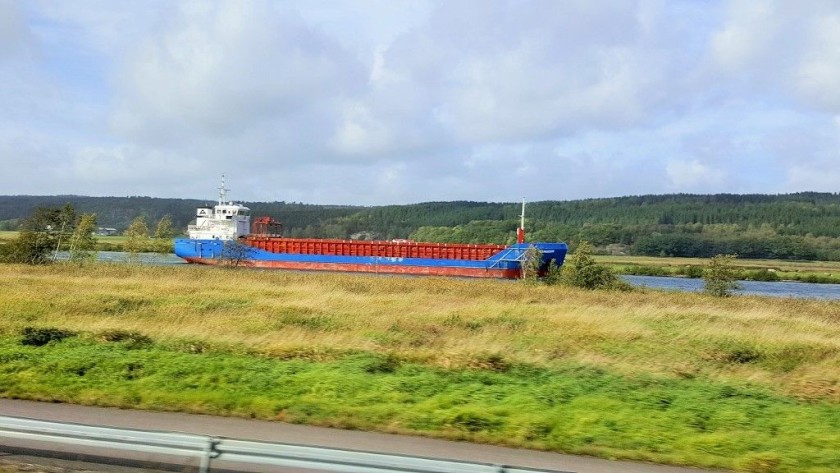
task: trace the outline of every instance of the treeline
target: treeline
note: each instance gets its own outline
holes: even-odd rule
[[[710,257],[719,254],[737,254],[742,257],[761,258],[840,260],[840,194],[807,192],[782,195],[695,195],[685,194],[539,202],[528,204],[526,225],[530,240],[578,242],[585,240],[595,245],[596,251],[658,256]],[[269,215],[283,222],[286,235],[295,237],[385,239],[406,238],[421,241],[481,243],[509,243],[514,240],[520,208],[518,203],[491,203],[458,201],[372,207],[326,206],[279,202],[246,203],[255,215]],[[97,214],[100,226],[112,227],[121,232],[139,215],[153,222],[169,214],[176,228],[183,229],[194,217],[195,207],[215,204],[210,201],[140,197],[14,196],[0,199],[0,229],[14,230],[19,221],[38,206],[59,207],[70,202],[80,212]]]
[[[22,222],[39,207],[58,208],[70,204],[80,213],[96,214],[99,227],[115,228],[120,235],[126,230],[137,217],[142,217],[148,222],[156,222],[168,215],[171,219],[174,227],[185,230],[188,224],[195,219],[195,210],[199,207],[216,205],[216,200],[206,200],[156,198],[139,196],[121,197],[93,197],[69,195],[57,196],[0,196],[0,230],[18,230]],[[306,229],[310,233],[315,233],[327,225],[331,220],[357,211],[361,207],[337,206],[327,206],[280,202],[255,202],[246,204],[251,208],[253,215],[269,215],[282,220],[288,229]]]

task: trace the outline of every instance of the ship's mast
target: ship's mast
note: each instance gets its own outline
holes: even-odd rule
[[[225,204],[226,196],[226,191],[227,191],[231,190],[225,188],[225,178],[224,174],[222,174],[221,183],[220,187],[218,188],[219,192],[219,201],[218,205],[220,205],[220,206]]]

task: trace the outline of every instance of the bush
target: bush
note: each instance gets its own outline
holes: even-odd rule
[[[22,331],[23,338],[21,342],[22,345],[35,346],[43,346],[53,341],[57,342],[67,338],[78,335],[75,332],[53,328],[25,327]]]
[[[781,279],[777,273],[764,268],[764,269],[749,271],[746,274],[746,278],[750,280],[757,281],[778,281]]]
[[[711,259],[704,273],[704,291],[707,293],[717,297],[726,297],[731,295],[732,291],[738,288],[736,281],[736,272],[732,266],[736,255],[717,255]]]
[[[571,286],[589,289],[625,289],[627,285],[618,279],[616,275],[608,268],[595,262],[592,256],[593,248],[587,241],[582,241],[567,263],[563,267],[560,279],[561,283]]]
[[[670,276],[669,272],[666,268],[658,266],[634,265],[629,265],[631,266],[626,266],[622,272],[629,275],[644,276],[654,276],[658,277],[665,276]]]
[[[147,347],[153,344],[152,338],[138,332],[121,330],[108,330],[101,333],[101,338],[108,342],[123,343],[129,348],[140,348]]]
[[[679,272],[689,278],[698,279],[703,277],[704,271],[702,266],[689,265]]]

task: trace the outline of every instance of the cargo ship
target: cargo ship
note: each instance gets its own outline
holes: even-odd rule
[[[217,205],[197,208],[195,224],[188,226],[188,238],[177,238],[174,243],[175,254],[190,263],[296,270],[359,272],[367,273],[521,279],[525,267],[533,267],[543,275],[552,263],[558,266],[562,265],[567,251],[566,243],[525,242],[524,221],[524,205],[516,244],[509,245],[414,242],[410,240],[395,240],[379,241],[301,238],[287,238],[282,235],[282,225],[269,217],[258,217],[251,223],[250,208],[227,200],[223,177]]]

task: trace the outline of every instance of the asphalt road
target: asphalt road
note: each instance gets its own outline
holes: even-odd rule
[[[93,407],[74,405],[0,399],[0,415],[14,416],[45,420],[158,431],[172,431],[238,439],[298,444],[367,451],[499,464],[582,473],[702,473],[715,471],[631,462],[603,460],[589,457],[432,439],[427,438],[306,426],[274,422],[200,415]],[[7,443],[0,437],[0,453]]]

